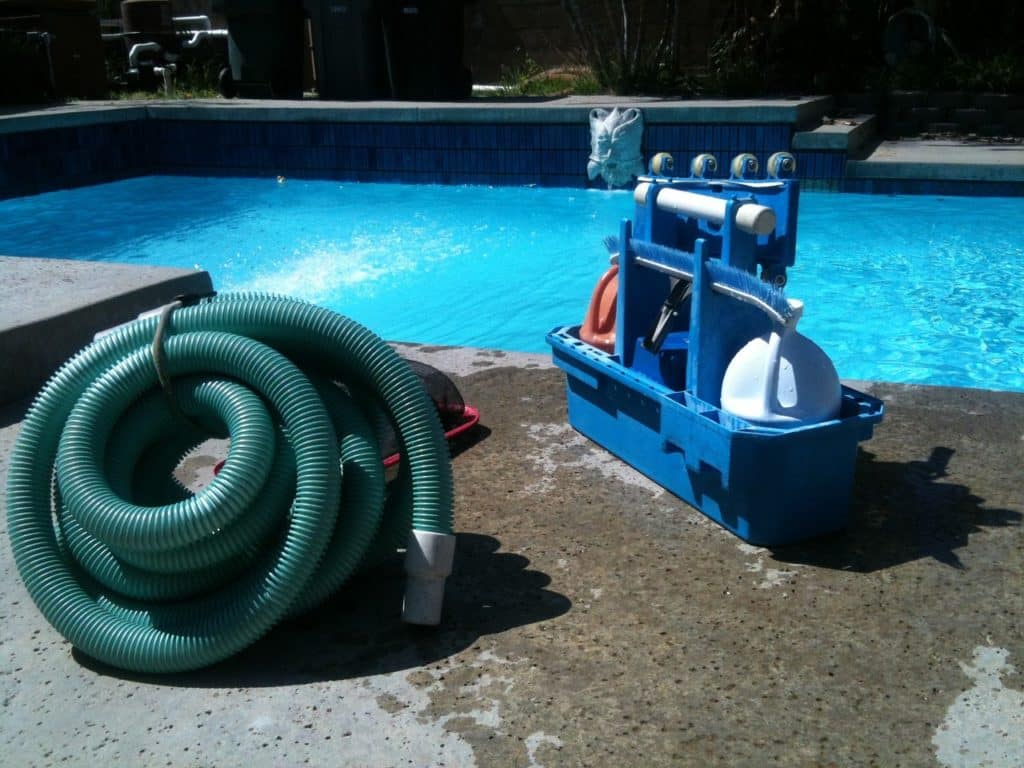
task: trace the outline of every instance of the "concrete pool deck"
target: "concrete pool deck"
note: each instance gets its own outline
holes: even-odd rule
[[[0,404],[33,394],[62,363],[91,340],[96,333],[135,318],[140,312],[168,302],[180,294],[204,294],[213,290],[209,273],[157,267],[143,267],[119,264],[104,264],[99,270],[95,263],[71,260],[0,256],[0,360],[20,362],[17,366],[9,364],[0,384]],[[44,298],[38,294],[39,285],[50,287]]]
[[[43,619],[20,583],[0,516],[0,646],[2,650],[0,749],[11,765],[616,766],[872,766],[1018,766],[1024,745],[1024,616],[1024,393],[861,383],[886,403],[887,417],[859,452],[850,524],[842,534],[771,550],[748,546],[573,431],[566,422],[563,375],[543,356],[398,344],[400,351],[451,373],[466,400],[481,409],[482,425],[454,458],[458,550],[440,628],[411,630],[399,621],[403,577],[398,563],[352,581],[326,607],[279,627],[244,653],[209,670],[161,678],[127,675],[101,666],[73,650]],[[0,417],[0,471],[3,476],[25,406],[23,402],[6,405]],[[52,274],[35,288],[40,304],[54,302],[64,288]],[[196,455],[186,465],[190,472],[208,474],[215,456]]]

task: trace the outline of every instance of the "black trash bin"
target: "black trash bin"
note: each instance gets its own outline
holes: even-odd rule
[[[17,91],[21,88],[6,81],[32,73],[22,71],[20,59],[33,60],[29,65],[34,71],[41,55],[45,64],[47,88],[55,98],[96,98],[106,95],[107,87],[103,45],[95,0],[0,0],[0,29],[6,30],[4,44],[16,49],[5,48],[4,55],[13,57],[0,71],[0,80],[4,80],[0,92]]]
[[[464,47],[464,0],[386,0],[388,7],[387,11],[386,38],[389,68],[394,97],[401,99],[452,99],[467,98],[471,95],[472,79],[470,71],[463,63]]]
[[[230,78],[227,72],[221,74],[221,93],[228,98],[235,95],[256,98],[301,99],[302,93],[305,17],[302,0],[222,0],[223,12],[227,22],[229,37],[228,47],[230,66]]]
[[[391,95],[387,72],[384,21],[380,6],[381,0],[308,0],[307,9],[311,20],[317,87],[320,97],[324,99],[351,100],[385,98]]]

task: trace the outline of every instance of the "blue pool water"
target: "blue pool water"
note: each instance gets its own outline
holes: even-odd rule
[[[207,269],[219,290],[264,290],[300,296],[348,314],[388,339],[544,352],[544,334],[555,325],[580,323],[596,279],[608,265],[602,237],[617,233],[618,221],[633,214],[630,193],[563,189],[423,186],[231,178],[148,177],[0,202],[0,253]],[[797,261],[786,293],[807,303],[800,329],[825,349],[843,377],[1024,391],[1024,199],[867,196],[804,192],[801,197]]]

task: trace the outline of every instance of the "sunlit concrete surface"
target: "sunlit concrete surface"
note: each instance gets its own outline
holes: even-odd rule
[[[542,356],[400,344],[399,351],[451,372],[466,401],[481,408],[482,426],[455,455],[457,556],[439,629],[410,629],[399,620],[404,575],[399,561],[356,579],[315,613],[280,626],[253,647],[216,667],[185,675],[146,678],[109,669],[76,652],[43,619],[21,585],[3,529],[0,544],[0,751],[9,765],[644,766],[679,765],[1016,766],[1020,758],[1022,641],[1024,394],[875,384],[870,392],[886,401],[887,417],[859,452],[849,527],[834,536],[776,549],[750,547],[573,431],[566,422],[563,375]],[[0,437],[0,474],[17,433],[22,406],[8,406]],[[217,457],[200,453],[185,463],[188,471],[207,474]]]

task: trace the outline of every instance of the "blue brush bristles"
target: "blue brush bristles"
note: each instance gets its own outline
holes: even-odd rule
[[[766,307],[770,308],[780,322],[784,323],[792,318],[793,311],[783,292],[771,284],[762,280],[755,274],[736,268],[715,259],[707,262],[708,270],[715,285],[724,285],[757,300]]]
[[[792,317],[793,312],[783,292],[749,272],[727,265],[717,259],[709,259],[706,264],[714,288],[732,294],[736,298],[759,306],[778,322],[785,324]],[[694,258],[693,254],[673,248],[641,240],[631,239],[629,245],[640,256],[688,274],[692,276],[694,272]]]

